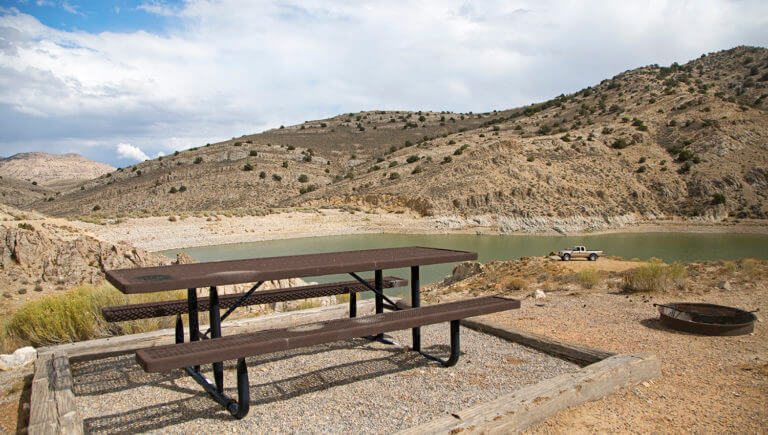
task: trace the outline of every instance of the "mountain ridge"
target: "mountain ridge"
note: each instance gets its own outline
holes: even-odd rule
[[[8,157],[0,157],[0,176],[14,178],[20,180],[43,184],[53,182],[92,179],[104,174],[115,170],[116,168],[107,164],[88,159],[76,153],[56,154],[35,151],[15,154]]]
[[[323,207],[352,205],[395,210],[406,208],[428,215],[507,222],[513,229],[566,225],[577,229],[586,222],[609,226],[631,221],[676,216],[714,221],[731,218],[768,218],[768,116],[768,50],[757,47],[737,47],[666,67],[651,65],[624,72],[591,87],[541,103],[506,110],[481,113],[371,111],[344,114],[198,147],[133,165],[87,181],[51,200],[50,196],[30,201],[27,206],[51,215],[108,217],[228,211],[245,214],[261,214],[287,207]]]

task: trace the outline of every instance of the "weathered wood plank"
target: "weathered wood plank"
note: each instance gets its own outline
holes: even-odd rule
[[[603,350],[564,341],[512,327],[496,322],[475,317],[462,320],[461,325],[471,329],[486,333],[533,348],[542,352],[574,362],[581,365],[586,365],[594,363],[615,355],[614,353]]]
[[[576,372],[561,375],[502,396],[495,400],[477,405],[400,432],[401,434],[438,433],[455,432],[463,429],[473,433],[503,433],[518,432],[540,422],[564,409],[581,403],[600,399],[624,386],[661,376],[661,368],[659,360],[653,355],[648,354],[628,355],[619,354],[588,366]]]
[[[138,349],[166,344],[174,343],[175,329],[165,329],[145,333],[111,337],[106,338],[39,348],[38,355],[59,352],[67,354],[71,361],[85,360],[133,352]],[[273,315],[251,318],[233,320],[222,324],[223,335],[228,335],[268,329],[289,327],[309,323],[349,316],[349,303],[335,305],[304,310],[279,313]],[[366,315],[374,312],[374,299],[358,301],[358,315]],[[204,325],[199,328],[204,331],[208,326]],[[188,327],[184,332],[188,337]]]
[[[52,424],[56,427],[57,421],[57,412],[52,385],[50,385],[50,378],[53,371],[51,355],[38,356],[35,362],[35,367],[31,390],[29,434],[42,433],[48,433],[49,426]]]
[[[53,357],[54,389],[54,395],[57,408],[59,425],[61,433],[72,434],[83,434],[83,423],[77,408],[75,396],[72,390],[74,383],[68,356],[56,352]]]

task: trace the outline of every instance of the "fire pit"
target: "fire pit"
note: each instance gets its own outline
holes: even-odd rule
[[[730,336],[748,334],[753,331],[756,318],[754,313],[731,307],[701,303],[679,303],[653,304],[659,309],[661,323],[668,328],[703,335]]]

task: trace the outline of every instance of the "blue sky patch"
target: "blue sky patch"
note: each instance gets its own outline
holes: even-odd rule
[[[123,0],[109,1],[87,0],[8,0],[0,2],[6,7],[13,7],[24,13],[34,16],[42,23],[49,27],[66,31],[84,31],[90,33],[99,33],[107,31],[118,33],[130,33],[143,30],[152,33],[163,33],[172,17],[165,16],[148,11],[141,6],[166,6],[170,8],[178,8],[183,2],[179,0],[159,2],[150,2],[139,0]]]

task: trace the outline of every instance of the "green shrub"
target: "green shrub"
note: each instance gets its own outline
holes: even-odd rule
[[[628,144],[625,139],[621,138],[619,138],[614,141],[611,146],[615,149],[622,149],[627,148]]]
[[[97,204],[93,206],[92,211],[97,211],[101,210],[101,206]]]
[[[400,178],[400,174],[395,172],[391,172],[393,173],[390,173],[389,178],[391,180],[396,180]]]
[[[249,155],[253,157],[258,156],[258,154],[256,150],[250,150]]]
[[[290,150],[294,150],[296,149],[294,145],[288,145],[287,148],[287,150],[292,151]]]
[[[529,155],[526,160],[529,162],[531,162],[535,161],[535,157],[533,155]]]
[[[307,175],[305,174],[300,174],[297,179],[300,183],[304,183],[308,182],[309,179]]]
[[[392,167],[394,167],[398,165],[398,162],[393,160],[394,161],[390,161],[388,166],[391,168]]]
[[[173,186],[169,189],[169,193],[171,194],[175,194],[177,191],[176,187],[174,186]]]
[[[283,161],[281,165],[284,168],[288,168],[288,161]]]
[[[185,192],[187,189],[187,187],[183,185],[181,185],[178,190],[180,192]]]
[[[445,156],[443,160],[442,164],[446,164],[452,162],[452,157],[450,156]]]
[[[726,203],[726,197],[721,193],[717,193],[713,195],[712,203],[713,205],[724,204]]]
[[[282,178],[281,176],[277,174],[273,174],[272,177],[273,180],[277,182],[279,182],[283,179]]]
[[[653,260],[650,264],[636,268],[625,275],[623,279],[623,287],[626,292],[645,292],[668,291],[676,288],[681,290],[685,284],[688,273],[685,265],[678,263],[667,265],[657,260]]]
[[[34,229],[32,225],[28,223],[19,223],[18,226],[18,228],[26,230],[33,231]]]
[[[411,163],[415,162],[419,160],[419,157],[416,155],[410,155],[406,160],[406,162],[410,164]]]
[[[315,184],[311,184],[304,187],[300,188],[299,192],[303,195],[303,194],[311,192],[317,190],[317,186]]]
[[[411,174],[417,174],[422,172],[422,170],[420,166],[416,166],[411,172]]]
[[[243,167],[243,171],[252,171],[254,169],[252,165],[250,163],[246,163]]]
[[[266,173],[265,171],[261,171],[259,174],[259,178],[261,179],[265,179],[266,177]]]
[[[200,156],[198,156],[198,158],[197,156],[193,162],[195,164],[199,164],[203,162],[203,158]]]

